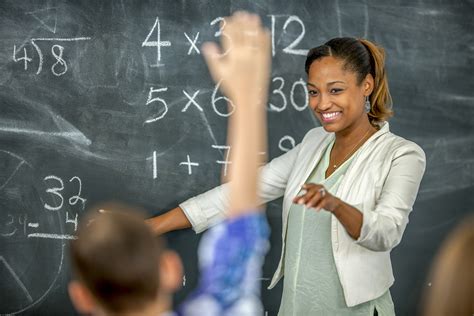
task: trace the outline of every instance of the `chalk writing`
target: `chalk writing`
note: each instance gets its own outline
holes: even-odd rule
[[[201,33],[197,32],[197,33],[193,39],[190,38],[186,32],[184,34],[186,38],[190,44],[189,51],[188,49],[187,55],[191,55],[193,52],[194,51],[198,54],[200,54],[200,50],[199,49],[196,45],[197,41],[198,41],[199,35]]]
[[[215,87],[212,94],[212,106],[216,114],[223,117],[227,117],[231,115],[232,115],[235,110],[235,106],[231,100],[225,96],[216,97],[218,91],[222,81],[219,81],[215,86]],[[221,101],[222,100],[226,101],[223,105],[227,109],[231,108],[231,110],[226,113],[227,112],[221,112],[217,107],[217,102]]]
[[[76,213],[74,218],[70,219],[69,216],[69,212],[66,212],[66,223],[72,223],[74,226],[74,231],[77,231],[78,221],[78,214]]]
[[[279,142],[278,145],[279,149],[284,152],[288,152],[289,151],[295,147],[295,141],[293,137],[287,135],[283,137],[282,137]],[[284,146],[284,143],[285,141],[290,143],[290,146],[292,147],[288,147]]]
[[[13,226],[15,222],[14,216],[10,214],[7,215],[7,216],[9,219],[9,221],[5,223],[5,225],[6,227],[11,226],[12,230],[7,231],[9,232],[1,233],[0,235],[4,237],[10,237],[14,235],[16,233],[17,229],[15,226]]]
[[[186,112],[186,111],[192,103],[194,105],[198,110],[203,111],[202,107],[195,101],[196,96],[199,94],[200,90],[198,90],[191,96],[184,90],[183,89],[183,93],[188,99],[189,100],[186,105],[182,110],[181,112]]]
[[[305,28],[304,24],[300,18],[294,15],[291,15],[286,21],[283,27],[283,31],[286,32],[287,27],[293,22],[295,22],[301,26],[301,32],[299,36],[290,44],[285,48],[282,51],[288,54],[292,54],[306,56],[306,55],[308,51],[307,49],[296,49],[296,46],[301,42],[305,35]]]
[[[301,111],[305,110],[308,106],[308,92],[306,82],[302,79],[300,77],[300,79],[294,82],[291,89],[290,95],[290,99],[291,103],[293,106],[297,111]],[[299,85],[303,90],[304,94],[303,101],[304,99],[304,103],[302,106],[298,106],[294,100],[295,90]]]
[[[300,33],[295,40],[282,50],[284,53],[289,54],[306,56],[308,49],[298,49],[296,48],[300,43],[303,39],[305,35],[305,26],[302,20],[298,16],[294,15],[287,16],[285,15],[269,15],[271,19],[271,38],[272,52],[272,56],[276,56],[276,42],[275,38],[276,30],[276,18],[287,17],[287,18],[283,26],[283,34],[287,33],[287,29],[291,23],[295,24],[295,23],[299,25],[301,30]]]
[[[1,263],[6,267],[10,274],[14,279],[20,288],[24,293],[30,303],[33,302],[33,299],[28,290],[24,284],[15,272],[13,268],[10,265],[5,259],[3,256],[0,256],[0,263]]]
[[[36,75],[40,74],[42,70],[43,66],[44,59],[42,51],[37,42],[51,41],[56,42],[54,41],[63,42],[67,42],[86,41],[91,39],[91,37],[76,37],[74,38],[32,38],[30,42],[35,49],[38,55],[39,60]],[[52,55],[56,58],[57,62],[51,69],[54,75],[58,76],[62,75],[67,71],[67,67],[64,60],[62,60],[63,49],[60,49],[60,53],[59,55],[53,50],[54,44],[51,50],[52,50]],[[59,62],[66,69],[59,72],[53,67]],[[56,47],[63,47],[58,45]],[[60,61],[61,56],[61,63]]]
[[[71,182],[75,180],[78,182],[78,192],[77,194],[70,197],[69,200],[69,204],[71,205],[75,205],[79,202],[83,203],[82,204],[82,208],[84,211],[86,199],[81,197],[80,197],[82,189],[82,182],[80,178],[76,176],[74,176],[68,181]]]
[[[157,155],[156,151],[153,151],[153,161],[152,159],[153,165],[153,179],[157,179],[158,175],[157,174]]]
[[[60,76],[66,73],[68,68],[66,63],[62,57],[63,57],[63,55],[64,47],[56,44],[51,47],[51,52],[54,57],[55,57],[57,61],[52,65],[51,70],[54,75],[59,76]],[[57,68],[62,68],[62,70],[57,70]],[[55,50],[56,48],[58,51],[57,53]]]
[[[147,36],[145,40],[142,44],[142,47],[156,47],[156,60],[155,64],[149,65],[152,67],[158,67],[163,66],[165,65],[160,62],[161,60],[161,47],[168,47],[172,46],[170,41],[162,41],[161,38],[161,30],[160,21],[158,17],[157,16],[154,24]],[[150,37],[153,35],[155,28],[156,30],[156,40],[154,41],[149,41]]]
[[[199,166],[199,163],[193,162],[191,162],[190,157],[191,156],[187,155],[187,161],[185,162],[180,162],[179,166],[180,165],[187,165],[188,167],[188,175],[191,175],[192,173],[192,166]]]
[[[231,39],[224,31],[226,24],[226,20],[222,17],[218,17],[209,23],[212,26],[218,23],[220,23],[220,25],[219,29],[213,36],[218,37],[222,36],[226,38],[225,40],[228,45],[228,46],[227,50],[220,54],[219,56],[222,57],[226,56],[230,51],[232,48],[232,41]]]
[[[167,87],[155,89],[151,86],[150,88],[146,105],[150,105],[151,103],[158,102],[158,103],[163,105],[163,109],[155,116],[146,120],[145,123],[150,123],[155,122],[161,119],[165,116],[168,111],[168,106],[165,100],[160,97],[156,96],[157,97],[153,97],[153,93],[158,93],[167,91],[168,89]]]
[[[57,182],[58,182],[59,186],[47,189],[46,192],[58,197],[60,201],[56,206],[52,206],[48,203],[44,203],[44,208],[48,210],[54,211],[59,210],[63,207],[64,199],[61,193],[58,193],[64,189],[64,184],[61,178],[52,175],[44,177],[44,181],[53,180]]]
[[[2,225],[0,225],[0,227],[4,226],[3,227],[0,231],[0,236],[5,237],[11,237],[17,234],[22,232],[26,237],[26,230],[28,225],[27,222],[27,214],[23,214],[21,213],[19,214],[7,214],[7,216],[8,220]]]
[[[219,164],[224,165],[223,169],[224,175],[225,177],[227,174],[227,166],[233,162],[229,161],[229,157],[231,148],[231,146],[225,145],[212,145],[212,148],[220,150],[225,150],[225,156],[224,160],[217,160],[216,162]]]
[[[55,197],[59,197],[59,201],[55,205],[51,205],[47,203],[44,203],[44,207],[46,210],[55,211],[60,210],[63,206],[64,202],[64,198],[61,192],[64,188],[64,183],[62,179],[58,177],[53,175],[49,175],[44,178],[44,182],[49,182],[53,181],[57,182],[57,186],[48,188],[46,192],[51,194]],[[79,200],[82,204],[82,210],[85,206],[86,199],[81,197],[80,196],[82,189],[82,183],[79,177],[75,176],[68,181],[71,182],[75,179],[78,183],[78,194],[71,196],[68,201],[70,205],[76,205]]]
[[[16,62],[24,61],[24,70],[27,70],[28,68],[28,63],[32,61],[32,58],[29,58],[27,54],[26,49],[27,48],[23,47],[23,53],[24,53],[23,57],[21,57],[17,58],[16,56],[17,54],[16,45],[14,45],[13,52],[13,61]]]
[[[271,110],[278,112],[280,112],[286,109],[287,103],[287,99],[285,95],[282,90],[284,86],[285,82],[283,78],[281,77],[276,77],[272,79],[272,83],[277,81],[280,83],[279,87],[278,87],[272,91],[273,94],[277,94],[281,97],[282,101],[281,105],[279,107],[270,102],[269,105]]]
[[[295,81],[292,85],[290,92],[290,101],[292,105],[297,111],[301,111],[305,110],[308,106],[308,93],[306,83],[301,77],[299,80]],[[281,100],[280,105],[276,105],[269,101],[269,111],[281,112],[286,109],[288,101],[286,96],[283,90],[285,85],[285,81],[283,77],[278,77],[272,78],[272,83],[277,82],[279,83],[278,87],[272,91],[272,95],[278,95]],[[299,86],[303,90],[304,96],[303,98],[304,102],[302,105],[298,105],[295,99],[295,91]]]
[[[59,234],[41,233],[30,233],[32,234],[28,234],[28,238],[34,238],[53,239],[66,240],[77,239],[77,237],[73,235],[63,234]]]

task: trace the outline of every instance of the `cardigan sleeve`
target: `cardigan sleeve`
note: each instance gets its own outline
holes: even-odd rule
[[[229,188],[228,184],[223,184],[202,194],[191,198],[179,205],[191,223],[196,233],[200,233],[209,227],[223,220],[225,216],[229,203]],[[283,196],[293,167],[296,161],[302,144],[298,144],[291,150],[273,160],[260,169],[260,175],[259,196],[263,203],[265,203]]]
[[[396,151],[387,177],[385,181],[379,198],[376,202],[374,210],[363,210],[363,222],[360,235],[356,242],[357,244],[374,251],[389,251],[399,244],[409,219],[408,218],[414,204],[425,169],[426,161],[425,155],[422,149],[414,143],[410,143],[410,145],[400,148]]]

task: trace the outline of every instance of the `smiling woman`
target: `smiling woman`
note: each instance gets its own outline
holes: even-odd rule
[[[310,97],[309,104],[327,132],[336,132],[336,142],[332,149],[330,159],[330,167],[325,174],[327,178],[347,159],[372,135],[379,129],[381,124],[394,114],[391,110],[391,99],[384,68],[384,50],[367,40],[359,40],[352,38],[335,38],[322,45],[310,50],[305,65],[305,69],[308,76],[308,93]]]
[[[280,261],[271,283],[270,289],[284,276],[283,293],[279,315],[394,315],[394,308],[389,289],[394,283],[390,257],[391,250],[400,243],[425,169],[425,156],[423,150],[414,143],[391,133],[387,119],[392,115],[390,94],[384,67],[384,50],[369,41],[352,38],[336,38],[309,51],[305,65],[310,107],[323,126],[309,131],[300,144],[285,154],[274,159],[260,170],[259,194],[263,203],[283,196],[282,219],[282,251]],[[227,205],[229,185],[224,185],[186,201],[170,212],[149,220],[149,224],[159,233],[191,226],[198,233],[224,218]]]
[[[308,54],[305,66],[308,77],[307,81],[310,107],[320,121],[324,130],[330,134],[321,144],[309,177],[289,208],[284,263],[284,286],[280,315],[296,315],[307,313],[350,315],[394,315],[394,308],[389,289],[393,281],[389,255],[390,250],[400,241],[424,170],[424,154],[419,147],[389,133],[387,119],[392,115],[391,100],[384,68],[384,51],[369,41],[350,38],[335,38],[321,46],[312,49]],[[414,169],[412,180],[403,176],[401,166]],[[414,183],[407,191],[403,191],[403,181]],[[322,209],[327,212],[312,212],[312,208],[318,211]]]

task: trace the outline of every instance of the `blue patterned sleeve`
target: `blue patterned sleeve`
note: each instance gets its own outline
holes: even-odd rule
[[[200,279],[198,286],[195,290],[180,307],[179,314],[188,316],[197,315],[203,315],[204,310],[206,315],[258,315],[263,313],[260,297],[260,285],[263,261],[269,246],[268,240],[270,231],[264,214],[260,212],[251,212],[238,218],[226,221],[207,232],[203,238],[199,247]]]

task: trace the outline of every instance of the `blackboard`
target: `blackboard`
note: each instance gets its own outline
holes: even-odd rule
[[[387,69],[396,115],[391,121],[392,131],[421,145],[427,154],[427,170],[402,243],[392,253],[396,282],[391,289],[398,315],[415,315],[422,289],[431,285],[426,276],[430,262],[442,239],[467,213],[474,211],[474,97],[472,79],[474,60],[474,3],[470,1],[314,1],[231,1],[227,0],[123,1],[21,1],[7,0],[0,3],[0,231],[0,314],[43,315],[75,314],[65,289],[70,276],[67,244],[88,205],[107,200],[120,200],[147,208],[150,216],[162,213],[188,198],[218,185],[222,168],[226,164],[225,147],[227,118],[231,113],[208,73],[199,49],[203,41],[217,40],[221,33],[219,23],[222,17],[242,8],[260,14],[265,25],[271,30],[273,62],[271,94],[268,109],[270,158],[276,157],[298,143],[309,129],[319,125],[306,106],[304,63],[306,50],[336,36],[366,37],[385,47],[388,56]],[[267,215],[272,228],[271,249],[265,261],[262,297],[268,315],[276,315],[279,306],[282,282],[273,290],[266,290],[280,254],[281,200],[268,204]],[[185,287],[174,297],[177,305],[197,283],[196,250],[200,236],[187,230],[168,234],[168,242],[183,258],[186,278]]]

